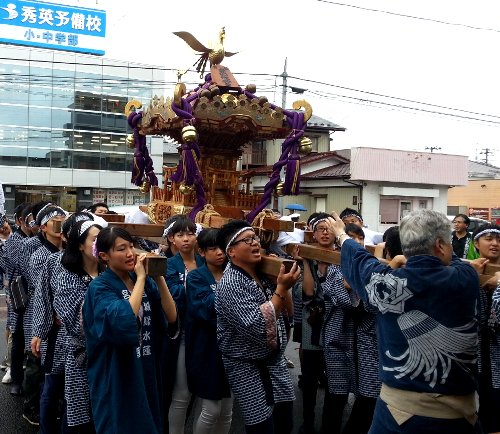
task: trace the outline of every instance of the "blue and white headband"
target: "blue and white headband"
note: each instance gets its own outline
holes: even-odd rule
[[[480,238],[480,237],[490,233],[495,233],[500,235],[500,230],[496,229],[486,229],[482,231],[475,235],[474,240],[476,240]]]
[[[352,212],[347,214],[346,214],[339,218],[343,219],[342,220],[349,217],[353,217],[357,218],[360,222],[363,222],[363,219],[361,215],[357,213]]]
[[[244,232],[248,230],[250,230],[255,233],[255,231],[253,227],[247,226],[249,227],[244,227],[237,231],[230,239],[226,247],[225,252],[227,257],[229,257],[228,253],[228,249],[230,248],[232,244],[239,235]]]
[[[63,209],[59,207],[55,207],[55,209],[47,213],[41,217],[39,226],[43,226],[44,225],[50,220],[55,217],[60,216],[66,217],[66,213]]]
[[[169,233],[172,229],[176,221],[174,220],[171,224],[164,229],[162,236],[163,238],[167,238],[167,237]]]
[[[7,218],[5,214],[1,213],[0,214],[0,227],[2,227],[5,223],[7,220]]]
[[[326,218],[321,218],[319,219],[313,219],[311,226],[311,227],[314,232],[316,228],[319,223],[323,222],[327,222],[329,220]]]
[[[91,227],[96,225],[96,223],[92,220],[85,220],[81,225],[78,232],[78,236],[80,237],[86,231]]]

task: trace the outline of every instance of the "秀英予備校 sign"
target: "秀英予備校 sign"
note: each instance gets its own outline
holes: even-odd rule
[[[50,3],[20,0],[0,0],[0,42],[4,43],[78,52],[99,55],[104,55],[103,44],[106,31],[106,11],[79,7],[75,7]]]

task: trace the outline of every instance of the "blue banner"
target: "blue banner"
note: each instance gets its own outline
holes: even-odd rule
[[[0,0],[0,42],[63,50],[83,52],[104,55],[103,42],[106,32],[106,15],[105,11],[93,9],[21,0]]]

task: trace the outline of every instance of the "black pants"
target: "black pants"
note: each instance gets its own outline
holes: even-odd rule
[[[289,434],[292,432],[293,424],[293,401],[287,401],[285,402],[281,402],[274,405],[274,409],[272,415],[264,421],[254,425],[245,425],[246,434]]]
[[[334,394],[325,392],[322,426],[322,432],[326,434],[340,434],[341,432],[344,409],[348,401],[348,394]]]
[[[307,350],[303,349],[302,354],[302,383],[303,405],[303,416],[304,426],[307,430],[312,431],[314,427],[315,415],[315,410],[317,397],[318,383],[325,369],[323,350]]]
[[[25,376],[23,385],[25,401],[24,402],[24,413],[34,413],[39,414],[40,408],[40,396],[43,383],[43,375],[40,362],[40,358],[35,357],[32,353],[27,355]]]
[[[363,396],[357,396],[352,409],[351,414],[343,431],[343,434],[367,434],[370,428],[373,418],[377,398],[371,398]]]
[[[11,371],[12,383],[19,386],[23,384],[24,374],[23,366],[24,358],[24,342],[23,319],[23,315],[19,313],[16,325],[16,329],[15,333],[12,333],[11,363]]]

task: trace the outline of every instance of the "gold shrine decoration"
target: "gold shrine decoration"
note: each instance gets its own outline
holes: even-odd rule
[[[174,98],[173,100],[176,105],[176,106],[181,107],[182,105],[182,98],[186,93],[186,85],[181,82],[176,84],[174,91]]]
[[[128,117],[131,112],[139,109],[142,107],[142,103],[140,101],[136,100],[131,100],[126,104],[124,112],[126,117]]]
[[[305,100],[299,100],[294,102],[293,101],[292,108],[295,110],[299,110],[302,108],[306,109],[305,110],[304,121],[306,122],[311,118],[312,114],[312,106]]]
[[[238,53],[225,51],[224,45],[225,33],[225,29],[223,26],[219,33],[219,41],[215,44],[213,48],[208,48],[199,41],[190,33],[185,31],[172,32],[177,36],[184,40],[193,50],[201,54],[202,59],[207,59],[210,61],[210,65],[216,65],[220,64],[225,57],[230,57]]]

